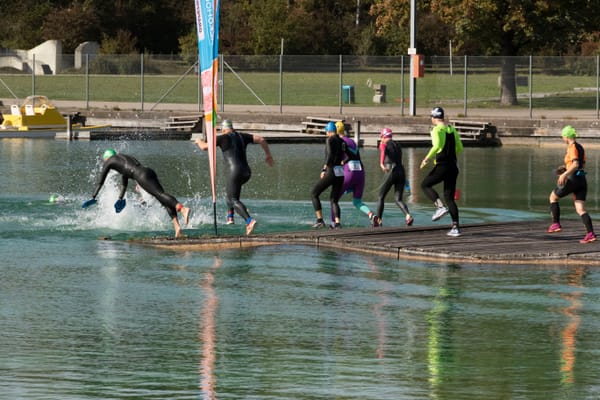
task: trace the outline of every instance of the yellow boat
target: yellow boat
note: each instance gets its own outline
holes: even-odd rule
[[[75,136],[85,135],[93,130],[110,128],[110,125],[84,126],[85,118],[78,113],[67,118],[61,114],[46,96],[38,95],[34,95],[26,98],[21,105],[13,104],[10,108],[10,114],[2,114],[3,121],[0,125],[0,138],[28,138],[57,137],[61,135],[71,138],[71,132],[75,133]]]
[[[16,130],[21,131],[38,130],[61,129],[65,129],[67,124],[67,120],[55,107],[46,96],[37,95],[27,97],[20,106],[16,104],[11,105],[10,114],[3,114],[3,120],[0,129],[5,130]]]

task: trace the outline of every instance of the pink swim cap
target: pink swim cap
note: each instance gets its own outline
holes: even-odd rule
[[[383,138],[391,138],[392,136],[392,131],[390,128],[386,127],[382,129],[380,136]]]

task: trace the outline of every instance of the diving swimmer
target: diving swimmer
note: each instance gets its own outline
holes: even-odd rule
[[[122,175],[122,180],[121,191],[115,206],[115,212],[120,213],[126,205],[125,195],[129,179],[135,180],[140,187],[159,201],[166,209],[173,222],[176,238],[181,238],[181,227],[176,213],[181,212],[186,226],[189,221],[190,209],[177,201],[177,199],[165,192],[159,181],[155,171],[150,168],[143,166],[138,160],[131,156],[123,154],[117,154],[114,149],[107,149],[103,154],[104,166],[98,183],[91,199],[85,202],[82,207],[86,208],[96,203],[96,198],[104,183],[110,171],[114,170]]]

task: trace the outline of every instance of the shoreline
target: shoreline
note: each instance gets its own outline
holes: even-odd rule
[[[417,108],[417,116],[407,116],[408,108],[397,105],[383,105],[366,107],[347,105],[340,107],[288,106],[225,105],[223,110],[218,113],[219,118],[231,119],[238,130],[261,134],[267,138],[301,142],[319,141],[319,134],[302,134],[303,123],[310,117],[327,118],[333,120],[342,120],[358,129],[366,145],[373,145],[372,135],[376,137],[383,126],[390,127],[395,134],[407,140],[416,140],[428,139],[430,125],[429,108]],[[565,125],[571,125],[578,131],[578,138],[586,140],[592,145],[600,145],[600,122],[594,110],[534,110],[531,116],[529,109],[521,108],[470,109],[464,117],[464,108],[445,107],[447,120],[472,121],[491,124],[495,128],[502,145],[545,145],[560,139],[560,132]],[[117,130],[124,130],[165,132],[165,139],[180,138],[182,130],[165,129],[169,117],[184,115],[197,116],[202,114],[197,104],[159,104],[152,110],[141,110],[141,103],[99,102],[89,102],[89,109],[81,108],[82,102],[68,101],[52,101],[63,114],[78,113],[86,117],[86,125],[110,125]],[[0,99],[3,105],[2,113],[8,112],[11,99]],[[135,134],[126,136],[131,139]],[[191,132],[194,136],[200,132]]]

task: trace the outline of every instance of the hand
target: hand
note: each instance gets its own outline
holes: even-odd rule
[[[557,183],[558,186],[561,187],[565,185],[568,178],[566,174],[567,173],[563,173],[558,176]]]
[[[265,159],[265,161],[269,166],[273,166],[274,165],[274,161],[272,156],[271,155],[267,155]]]
[[[91,199],[86,201],[82,204],[82,208],[87,208],[97,203],[97,200],[93,198]]]
[[[126,204],[126,200],[124,199],[120,199],[116,201],[114,205],[116,213],[119,213],[125,208]]]
[[[422,169],[428,164],[428,160],[426,158],[424,159],[423,159],[420,165],[420,169]]]

